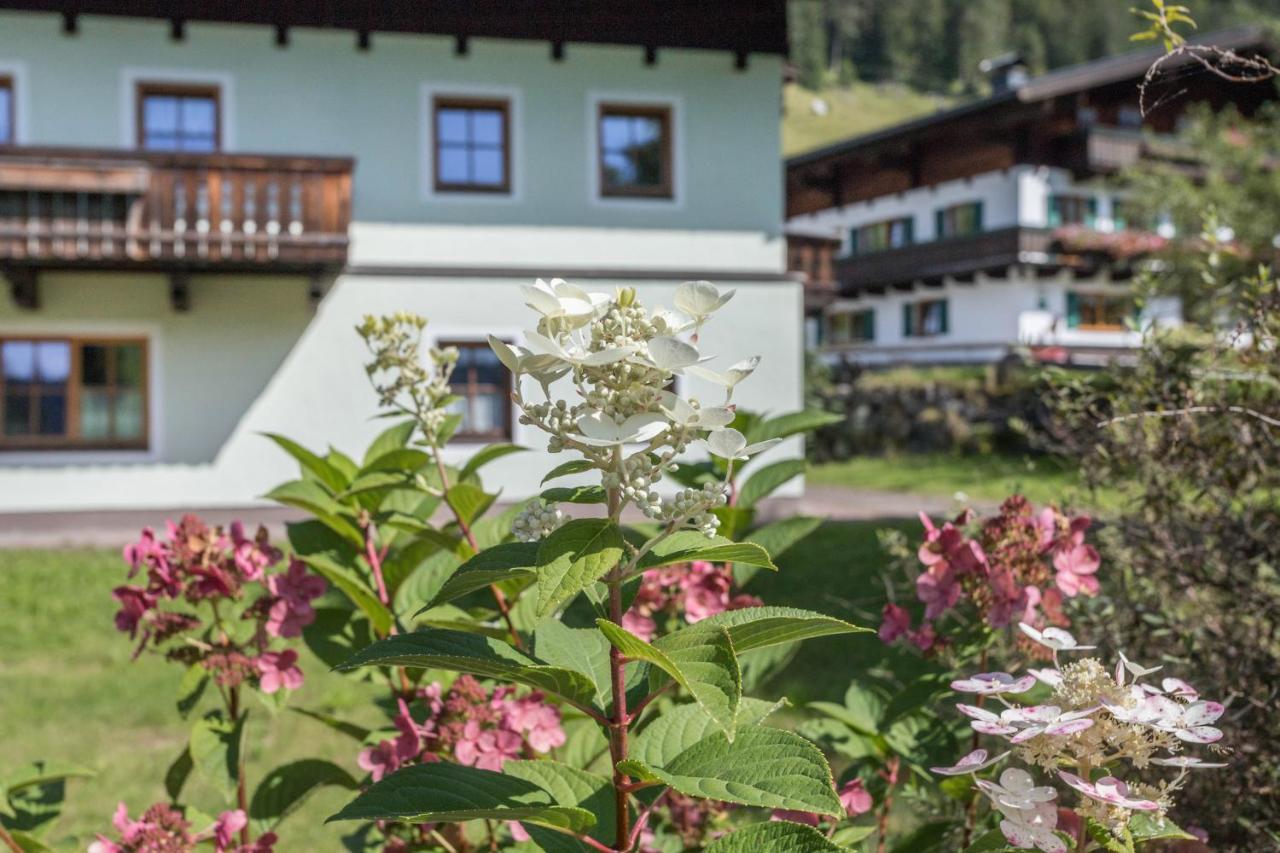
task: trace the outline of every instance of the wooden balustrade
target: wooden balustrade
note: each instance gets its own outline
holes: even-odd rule
[[[67,268],[146,268],[171,271],[311,271],[341,266],[347,259],[353,161],[347,158],[10,148],[0,150],[0,265],[7,271]]]

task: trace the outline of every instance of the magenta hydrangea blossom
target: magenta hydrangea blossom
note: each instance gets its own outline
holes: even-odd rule
[[[295,690],[302,686],[305,677],[297,665],[298,653],[290,648],[279,652],[266,652],[259,656],[255,662],[259,674],[259,686],[264,693],[271,694],[281,689]]]

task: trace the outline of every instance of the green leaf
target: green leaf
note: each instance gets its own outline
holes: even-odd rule
[[[682,752],[664,767],[653,767],[633,758],[621,763],[618,768],[631,775],[660,780],[684,795],[760,807],[803,811],[843,818],[844,811],[835,790],[830,769],[823,755],[814,745],[792,732],[759,726],[741,726],[731,744],[722,732],[716,732]]]
[[[356,790],[358,782],[345,770],[332,762],[319,759],[303,759],[274,768],[261,781],[252,796],[248,812],[251,818],[273,825],[281,820],[299,806],[308,796],[321,787],[333,786]]]
[[[778,644],[836,634],[867,632],[871,629],[858,627],[839,619],[814,612],[795,608],[766,606],[727,611],[712,616],[699,622],[699,626],[722,626],[728,629],[734,647],[739,654],[750,650]]]
[[[792,547],[815,531],[823,524],[823,519],[806,516],[793,516],[763,526],[747,534],[743,541],[760,545],[775,563]],[[735,564],[733,568],[735,582],[741,587],[748,583],[757,571],[758,567],[742,564]]]
[[[752,824],[729,834],[720,837],[705,848],[706,853],[759,853],[766,850],[772,853],[822,853],[826,851],[841,851],[845,849],[829,840],[815,828],[783,820]]]
[[[506,680],[528,685],[563,697],[588,708],[595,696],[595,686],[589,677],[581,673],[549,665],[516,649],[507,643],[493,638],[454,630],[434,629],[423,632],[395,635],[371,644],[340,666],[341,671],[364,666],[404,666],[427,669],[437,668]]]
[[[578,833],[590,830],[597,820],[592,813],[582,808],[556,805],[553,795],[536,784],[516,776],[445,762],[406,767],[377,782],[328,820],[393,820],[413,823],[436,822],[457,822],[475,819],[520,820]]]
[[[689,626],[663,638],[656,644],[650,644],[608,620],[598,619],[597,624],[603,634],[627,657],[647,661],[664,671],[691,694],[695,700],[723,731],[730,742],[734,739],[738,708],[741,698],[741,676],[732,644],[726,629],[704,629],[699,625]]]
[[[9,831],[10,836],[18,846],[23,853],[54,853],[54,848],[48,846],[43,840],[29,832],[14,829]]]
[[[342,491],[347,485],[347,480],[340,470],[328,461],[290,439],[274,433],[265,433],[266,437],[273,441],[291,456],[298,461],[304,473],[312,475],[316,481],[324,484],[333,493]]]
[[[616,524],[605,519],[576,519],[568,522],[556,530],[540,543],[537,558],[538,584],[538,617],[544,617],[587,587],[617,565],[623,557],[623,538]]]
[[[528,448],[510,443],[496,443],[485,446],[470,457],[461,470],[459,477],[460,481],[467,481],[478,473],[481,468],[491,462],[511,454],[527,451]]]
[[[510,542],[497,545],[482,552],[463,563],[444,583],[432,599],[419,612],[432,608],[493,584],[516,578],[529,578],[535,575],[539,543]]]
[[[452,552],[459,540],[446,536],[423,536],[413,535],[410,540],[389,552],[382,561],[383,576],[389,592],[394,596],[399,587],[420,568],[425,565],[437,554],[442,551]]]
[[[696,531],[681,531],[659,542],[640,562],[640,568],[645,570],[663,566],[694,561],[721,562],[737,562],[777,570],[769,555],[760,545],[752,543],[735,543],[721,537],[709,538]]]
[[[556,467],[542,479],[541,484],[560,477],[586,472],[594,469],[595,466],[590,462],[584,459],[578,459],[569,461],[561,464]]]
[[[462,560],[453,552],[439,551],[424,562],[401,585],[393,601],[395,612],[401,614],[413,612],[424,602],[432,600],[459,566]]]
[[[534,784],[551,795],[553,801],[557,806],[579,807],[596,816],[597,822],[587,834],[605,844],[613,843],[616,832],[616,817],[614,805],[614,794],[611,779],[551,760],[518,760],[505,762],[502,773]],[[570,841],[559,835],[556,840]],[[538,840],[536,828],[533,837]]]
[[[755,509],[739,506],[723,506],[711,510],[720,523],[718,530],[721,536],[730,540],[735,540],[749,529],[754,521]]]
[[[1128,828],[1134,840],[1140,842],[1145,842],[1157,840],[1193,840],[1195,837],[1185,831],[1168,819],[1148,812],[1134,812],[1129,821]]]
[[[481,488],[470,483],[459,483],[450,487],[445,493],[445,501],[467,525],[471,524],[488,509],[497,498],[496,494],[487,493]]]
[[[363,496],[371,492],[401,488],[411,484],[404,473],[399,471],[372,471],[365,473],[359,474],[346,489],[336,495],[336,500],[341,501],[354,497]]]
[[[534,649],[537,656],[546,663],[575,671],[590,677],[596,687],[596,703],[599,708],[607,708],[611,700],[611,674],[609,653],[612,646],[602,632],[594,628],[570,628],[554,617],[537,624],[534,634]],[[633,690],[643,687],[647,688],[649,667],[647,663],[631,662],[625,668],[625,684],[629,697]]]
[[[877,829],[874,825],[854,825],[840,828],[832,835],[830,840],[842,849],[848,849],[876,833]]]
[[[95,775],[94,771],[79,765],[41,761],[36,761],[14,771],[3,780],[0,790],[9,795],[31,788],[62,782],[72,778],[89,778]]]
[[[547,501],[561,503],[594,504],[604,504],[607,500],[607,496],[603,487],[596,485],[585,485],[587,486],[557,487],[546,489],[541,492],[540,497]]]
[[[368,461],[361,472],[362,477],[379,473],[398,473],[402,475],[410,475],[415,474],[432,464],[432,458],[428,453],[414,448],[405,447],[388,451]]]
[[[181,718],[186,719],[193,708],[198,704],[209,681],[208,671],[198,664],[188,667],[179,683],[176,705]]]
[[[326,555],[317,553],[304,555],[301,558],[306,564],[342,592],[369,620],[374,629],[380,634],[388,633],[394,621],[391,612],[382,603],[362,578],[346,567],[339,564]]]
[[[695,702],[669,708],[642,729],[632,742],[629,755],[650,766],[664,766],[682,752],[715,732],[717,726]],[[772,703],[749,697],[742,697],[736,723],[741,726],[758,724],[786,703],[786,699]]]
[[[407,447],[412,437],[416,424],[414,420],[405,420],[388,428],[378,435],[366,450],[363,461],[363,468],[368,469],[371,462],[388,453]]]
[[[745,431],[748,443],[755,443],[775,438],[783,438],[843,421],[842,415],[811,409],[785,414],[780,416],[759,421]]]
[[[941,847],[942,843],[946,838],[958,825],[955,821],[944,820],[925,823],[904,837],[896,840],[891,849],[891,853],[924,853],[935,850],[952,850],[953,846]]]
[[[996,828],[985,832],[964,849],[963,853],[995,853],[1012,849],[1000,829]]]
[[[297,480],[280,485],[264,496],[268,499],[305,510],[347,542],[361,549],[364,543],[363,535],[350,518],[344,515],[345,510],[317,483],[305,480]]]
[[[246,715],[242,715],[236,723],[223,719],[221,711],[214,711],[206,715],[195,723],[191,730],[188,749],[195,770],[200,776],[223,792],[228,798],[235,789],[238,771],[242,758],[242,742]]]
[[[808,464],[802,459],[790,459],[772,463],[756,471],[739,490],[737,502],[739,506],[754,507],[758,502],[789,481],[804,473]]]
[[[291,707],[292,711],[315,720],[359,742],[363,743],[370,736],[371,730],[352,723],[344,721],[327,712],[311,709]]]
[[[332,606],[315,607],[315,620],[303,628],[303,639],[308,649],[330,668],[336,667],[357,650],[365,647],[374,640],[371,626],[367,618],[359,611],[353,608],[348,601],[341,601]]]
[[[179,801],[181,794],[187,780],[194,769],[194,765],[189,748],[185,746],[181,752],[167,768],[163,782],[170,801],[174,803]]]

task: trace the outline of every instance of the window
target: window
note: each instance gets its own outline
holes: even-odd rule
[[[1048,207],[1048,227],[1053,228],[1068,225],[1080,225],[1090,229],[1096,227],[1097,201],[1094,197],[1075,195],[1054,195],[1049,198]]]
[[[936,238],[940,239],[967,236],[979,233],[983,230],[983,206],[981,201],[956,205],[936,211]]]
[[[863,254],[907,246],[914,242],[913,218],[905,217],[866,225],[850,230],[850,254]]]
[[[875,340],[875,310],[864,310],[832,314],[828,316],[828,329],[827,342],[833,344],[841,344],[857,342],[870,342]]]
[[[671,199],[673,194],[671,120],[671,109],[665,106],[603,105],[599,107],[598,128],[600,191],[605,197],[645,197]]]
[[[207,85],[180,85],[156,83],[139,83],[138,88],[137,145],[146,150],[196,152],[212,152],[221,148],[220,96],[218,87]]]
[[[945,334],[949,331],[948,318],[948,302],[944,298],[903,304],[903,337],[927,337]]]
[[[79,448],[145,448],[147,444],[147,346],[144,340],[41,338],[7,338],[0,341],[0,423],[0,449]]]
[[[1117,231],[1130,230],[1153,231],[1157,224],[1154,217],[1133,200],[1114,198],[1112,202],[1112,216],[1113,230]]]
[[[16,109],[15,100],[15,88],[13,78],[9,76],[0,75],[0,145],[12,145],[15,140]]]
[[[510,193],[510,105],[506,99],[478,99],[437,97],[433,99],[434,147],[434,187],[437,192],[467,192]]]
[[[510,439],[512,435],[511,410],[511,375],[486,343],[475,341],[441,341],[439,347],[453,346],[460,352],[451,380],[452,391],[460,398],[453,409],[464,418],[455,436],[460,440],[484,441],[498,439]]]
[[[1126,320],[1133,312],[1133,302],[1127,295],[1116,295],[1094,292],[1090,293],[1067,292],[1067,328],[1090,330],[1124,330]]]

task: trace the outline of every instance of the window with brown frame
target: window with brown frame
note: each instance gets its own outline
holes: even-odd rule
[[[196,85],[146,82],[137,85],[137,146],[145,150],[196,152],[213,152],[221,149],[221,100],[219,88],[213,85]]]
[[[439,192],[509,193],[511,185],[510,104],[506,99],[437,97],[433,99],[434,189]]]
[[[1127,319],[1134,314],[1134,302],[1130,296],[1122,294],[1111,294],[1099,292],[1078,292],[1072,291],[1067,294],[1068,313],[1067,318],[1068,328],[1097,331],[1119,331],[1125,328]]]
[[[0,75],[0,145],[10,145],[14,143],[16,134],[15,130],[16,120],[15,88],[13,78],[5,75]]]
[[[440,341],[439,347],[455,347],[460,353],[450,383],[454,394],[460,398],[452,408],[464,418],[455,436],[460,441],[488,441],[512,438],[511,374],[501,363],[487,343],[482,341]]]
[[[649,106],[602,104],[599,108],[598,119],[599,175],[601,195],[607,197],[671,198],[673,194],[673,167],[671,125],[671,109],[666,106]]]
[[[63,449],[146,449],[148,442],[147,342],[143,339],[101,338],[23,337],[0,337],[0,450]]]

